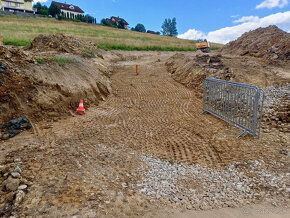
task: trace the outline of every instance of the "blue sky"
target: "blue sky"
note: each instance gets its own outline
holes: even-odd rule
[[[245,32],[263,26],[263,27],[273,24],[290,33],[290,0],[222,0],[216,1],[210,0],[206,1],[194,0],[64,0],[59,2],[65,2],[79,6],[87,13],[97,18],[98,23],[103,18],[114,16],[119,16],[123,18],[133,27],[138,23],[143,23],[146,29],[157,31],[161,31],[161,26],[165,18],[169,18],[176,17],[177,21],[177,27],[180,38],[192,39],[203,38],[207,38],[211,41],[225,43],[238,37]],[[52,0],[38,0],[44,2],[49,6]]]

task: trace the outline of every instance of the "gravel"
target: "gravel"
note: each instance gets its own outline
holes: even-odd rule
[[[289,195],[286,185],[289,180],[290,173],[281,173],[277,174],[264,169],[264,164],[258,161],[241,162],[231,165],[226,169],[214,169],[197,165],[191,165],[175,163],[171,163],[143,154],[141,160],[144,165],[138,171],[145,176],[137,185],[141,193],[156,199],[161,199],[168,200],[173,203],[179,205],[183,205],[190,209],[204,209],[219,208],[227,206],[234,207],[238,205],[243,205],[248,204],[258,199],[264,198],[270,200],[279,195]],[[239,166],[243,166],[247,169],[245,171],[241,170]],[[248,176],[246,172],[251,173],[252,177]]]
[[[264,89],[264,90],[266,93],[266,98],[264,104],[266,107],[269,106],[280,103],[281,99],[286,98],[290,99],[290,84],[287,84],[283,86],[271,86]]]

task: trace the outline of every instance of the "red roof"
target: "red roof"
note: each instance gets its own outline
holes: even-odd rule
[[[61,10],[65,10],[79,13],[84,13],[84,11],[77,6],[70,4],[63,3],[52,1],[51,5],[52,4],[54,4],[58,6]]]

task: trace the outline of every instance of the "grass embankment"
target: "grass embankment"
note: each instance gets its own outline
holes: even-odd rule
[[[100,25],[96,25],[66,21],[60,21],[49,18],[30,18],[8,17],[0,17],[0,35],[2,35],[4,44],[20,46],[28,46],[34,37],[40,34],[46,34],[61,33],[69,35],[85,40],[89,40],[97,43],[99,48],[107,50],[133,50],[168,51],[195,51],[195,41],[191,40],[185,40],[172,37],[162,36],[119,29],[107,27]],[[212,49],[218,49],[223,45],[217,44],[212,44]]]

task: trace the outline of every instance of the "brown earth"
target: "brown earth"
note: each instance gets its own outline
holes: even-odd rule
[[[274,128],[262,134],[261,139],[250,137],[236,138],[240,130],[210,115],[202,115],[202,80],[209,76],[266,87],[273,85],[282,85],[289,82],[289,69],[287,64],[279,66],[268,66],[263,61],[253,57],[220,55],[217,51],[205,56],[192,53],[153,52],[113,52],[97,51],[98,56],[94,58],[84,58],[81,54],[41,52],[35,50],[17,51],[0,47],[5,55],[1,57],[0,62],[7,62],[7,70],[0,75],[1,84],[1,123],[24,113],[33,121],[36,132],[26,132],[6,141],[0,141],[0,180],[1,184],[0,195],[0,215],[6,217],[13,215],[17,217],[31,216],[36,217],[82,216],[95,217],[140,217],[165,216],[169,213],[163,210],[169,207],[176,207],[164,199],[154,199],[140,192],[137,185],[145,176],[139,172],[144,163],[139,159],[143,155],[152,156],[171,163],[183,163],[207,167],[213,170],[224,169],[233,164],[259,160],[267,172],[286,173],[289,166],[289,155],[280,151],[288,149],[289,131],[281,132]],[[19,200],[21,196],[19,191],[11,191],[4,181],[11,180],[13,168],[20,166],[22,170],[21,178],[15,179],[21,185],[26,185],[24,197]],[[81,97],[85,100],[87,114],[83,116],[73,115]],[[61,65],[50,59],[56,55],[73,61]],[[276,202],[287,202],[287,193],[274,195]],[[189,188],[202,189],[202,184],[192,184],[190,179],[183,181]],[[42,57],[45,61],[44,65],[37,63],[33,57]],[[258,191],[271,190],[274,188],[257,185]],[[139,65],[139,76],[135,74],[136,63]],[[24,62],[14,62],[11,55]],[[264,200],[258,198],[253,203]]]
[[[279,61],[284,61],[289,62],[290,58],[290,33],[285,32],[280,29],[276,26],[271,26],[264,28],[259,28],[255,30],[245,33],[240,37],[236,40],[229,43],[223,47],[222,52],[224,54],[232,54],[244,56],[245,55],[261,58],[265,60],[269,63],[274,63],[279,64]]]
[[[88,42],[77,39],[73,37],[64,35],[60,33],[57,34],[45,35],[40,35],[34,39],[29,47],[30,50],[38,51],[56,51],[70,53],[78,54],[82,54],[86,55],[88,51],[94,51],[98,48],[96,44],[92,42]]]

